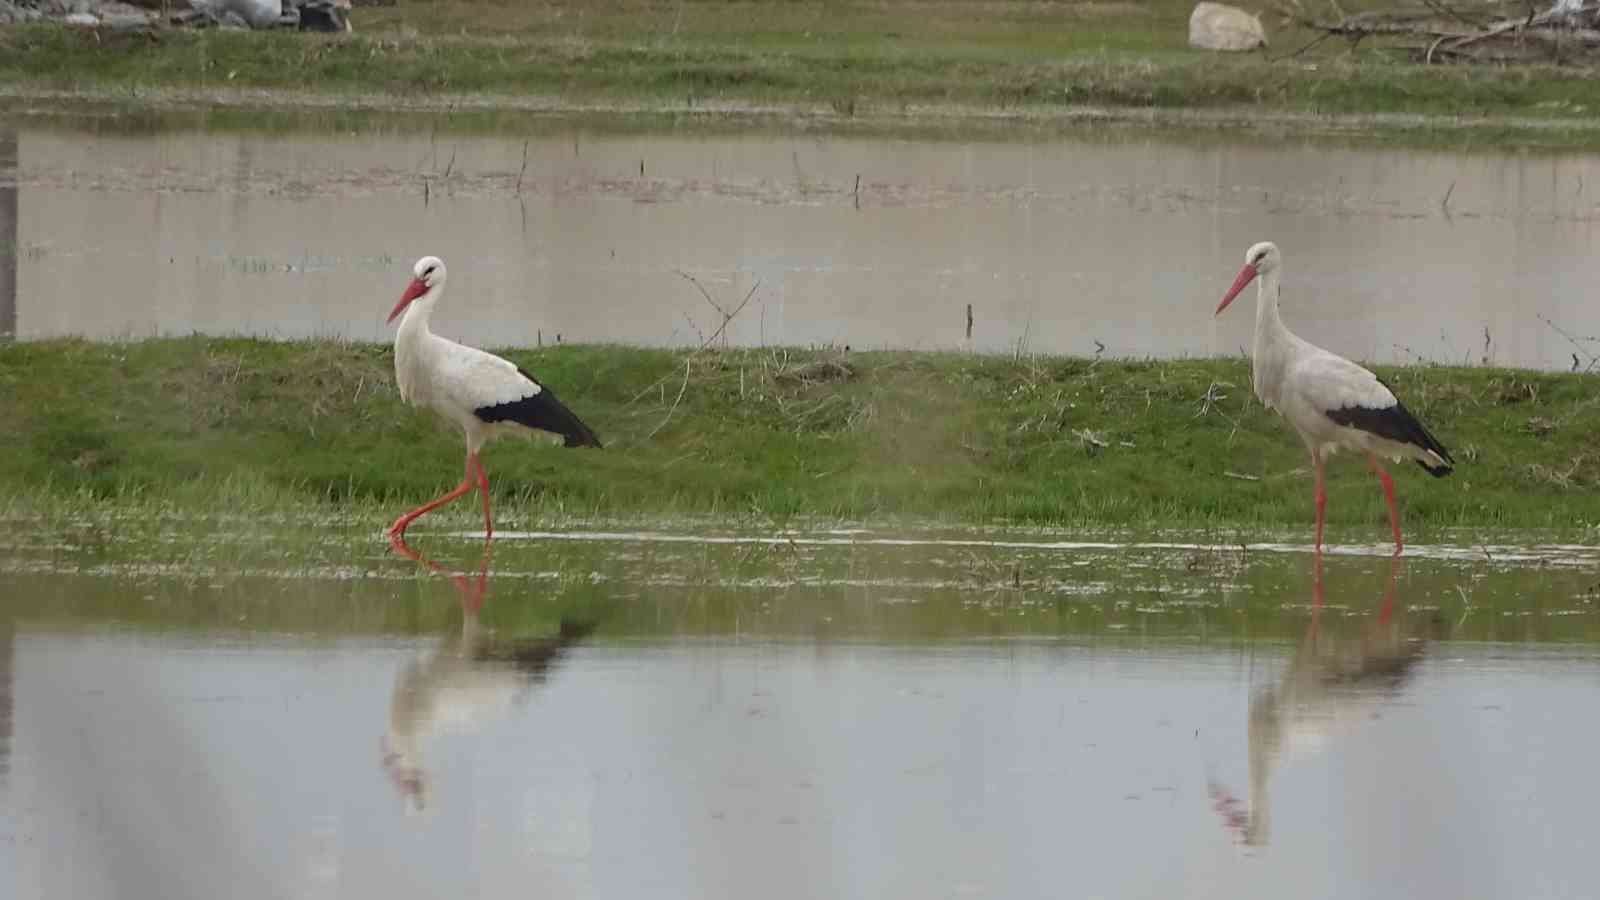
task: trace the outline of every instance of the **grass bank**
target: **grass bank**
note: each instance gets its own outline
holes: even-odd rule
[[[1251,396],[1247,363],[1239,359],[1147,362],[895,352],[849,354],[781,349],[682,351],[601,346],[565,346],[505,353],[543,379],[608,441],[605,451],[572,451],[501,441],[485,454],[505,526],[533,526],[552,516],[634,519],[678,516],[767,524],[806,520],[1218,529],[1304,528],[1310,517],[1310,486],[1298,440]],[[373,517],[375,528],[409,505],[436,495],[460,478],[460,437],[437,419],[402,405],[393,386],[390,348],[381,345],[190,338],[119,344],[59,341],[0,345],[0,422],[6,423],[5,452],[0,455],[0,506],[22,516],[71,507],[159,506],[199,513],[334,512]],[[1408,367],[1380,372],[1458,455],[1457,475],[1436,481],[1409,464],[1398,469],[1404,519],[1413,530],[1543,528],[1592,537],[1600,515],[1600,377],[1480,368]],[[1346,457],[1329,470],[1332,537],[1377,542],[1387,533],[1381,493],[1363,465]],[[470,506],[433,522],[472,523]]]
[[[1487,126],[1493,140],[1595,145],[1593,72],[1583,66],[1422,66],[1407,61],[1372,39],[1355,49],[1334,40],[1290,57],[1312,35],[1268,17],[1274,54],[1219,55],[1186,47],[1190,0],[1031,3],[984,0],[914,0],[886,3],[861,0],[643,0],[508,2],[400,0],[393,6],[357,10],[358,33],[339,36],[180,31],[125,35],[43,26],[0,28],[0,81],[13,94],[61,90],[140,105],[183,96],[189,103],[296,105],[310,92],[379,107],[446,110],[501,107],[551,109],[623,107],[795,114],[840,120],[932,115],[1063,114],[1094,108],[1109,116],[1152,110],[1188,115],[1220,110],[1233,125],[1314,126],[1294,116],[1369,115],[1361,127],[1431,131]]]

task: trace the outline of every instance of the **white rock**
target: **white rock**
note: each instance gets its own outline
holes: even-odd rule
[[[62,20],[65,24],[73,26],[94,27],[98,26],[100,22],[99,18],[92,14],[84,12],[78,12],[69,14]]]
[[[1250,51],[1267,45],[1265,31],[1258,17],[1236,7],[1214,2],[1200,2],[1194,8],[1189,25],[1189,45],[1196,48],[1223,51]]]

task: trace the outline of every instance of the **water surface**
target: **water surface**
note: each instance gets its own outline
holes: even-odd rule
[[[15,174],[0,160],[0,220],[16,230],[15,331],[26,339],[75,334],[103,338],[195,333],[388,339],[383,319],[419,255],[442,255],[453,276],[437,325],[459,339],[497,346],[574,341],[690,346],[711,337],[743,296],[755,294],[722,335],[731,343],[1046,352],[1171,357],[1236,353],[1251,340],[1249,309],[1215,321],[1210,313],[1254,240],[1275,239],[1286,252],[1285,314],[1295,329],[1338,352],[1375,362],[1466,362],[1562,369],[1589,365],[1600,350],[1600,306],[1591,301],[1600,272],[1597,157],[1338,146],[1312,141],[1192,141],[1127,131],[1003,142],[759,133],[591,133],[573,122],[534,124],[524,137],[442,137],[380,129],[344,134],[85,133],[28,123],[15,127]]]
[[[501,540],[487,557],[474,540],[419,532],[407,560],[370,537],[184,533],[48,534],[14,528],[0,553],[0,610],[6,623],[0,696],[15,709],[0,743],[0,860],[25,896],[410,896],[531,894],[564,897],[1079,896],[1574,897],[1592,885],[1594,707],[1600,682],[1600,589],[1594,567],[1558,547],[1522,554],[1430,550],[1400,563],[1348,551],[1324,559],[1320,606],[1311,557],[1175,541],[1117,548],[1115,542],[945,533],[932,541],[866,533],[794,533],[712,543],[624,534]]]

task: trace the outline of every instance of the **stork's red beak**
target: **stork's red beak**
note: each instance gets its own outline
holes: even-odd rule
[[[1247,263],[1240,271],[1232,286],[1221,300],[1215,311],[1214,315],[1220,315],[1223,311],[1234,299],[1258,274],[1256,267]]]
[[[390,314],[387,321],[391,323],[400,316],[409,304],[428,290],[428,286],[420,279],[413,278]]]

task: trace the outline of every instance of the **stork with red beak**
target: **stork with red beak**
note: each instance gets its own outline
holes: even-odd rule
[[[1392,479],[1379,461],[1380,455],[1394,460],[1413,459],[1430,474],[1440,478],[1451,473],[1454,462],[1449,452],[1371,371],[1293,335],[1278,315],[1282,256],[1274,243],[1262,242],[1248,248],[1245,265],[1215,310],[1218,316],[1251,281],[1259,281],[1253,352],[1253,387],[1263,404],[1285,416],[1309,449],[1315,473],[1316,547],[1321,550],[1325,508],[1324,457],[1342,448],[1365,453],[1372,469],[1383,485],[1397,556],[1403,548]]]
[[[534,377],[503,358],[436,336],[429,328],[429,320],[446,282],[446,268],[441,260],[430,255],[415,262],[412,279],[387,320],[401,319],[394,345],[396,377],[401,398],[414,406],[431,408],[463,429],[466,442],[466,473],[458,486],[443,496],[399,517],[387,532],[392,541],[400,538],[413,520],[478,488],[482,498],[486,537],[493,535],[488,478],[478,454],[489,439],[503,434],[550,435],[561,439],[566,447],[602,446],[596,434]]]

